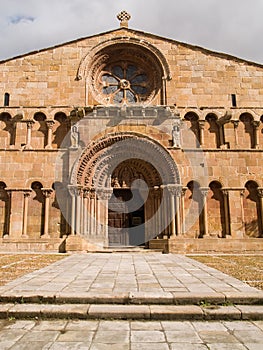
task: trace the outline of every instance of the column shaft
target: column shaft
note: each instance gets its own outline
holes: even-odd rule
[[[53,190],[51,189],[46,188],[42,188],[42,193],[45,199],[44,210],[44,229],[43,236],[45,237],[49,237],[49,219],[50,201],[50,197]]]
[[[47,129],[47,143],[45,147],[45,149],[52,149],[52,131],[54,123],[54,121],[52,120],[48,120],[46,121]]]
[[[260,201],[260,216],[259,220],[260,218],[261,230],[260,237],[262,237],[263,235],[263,188],[258,188],[258,194]]]
[[[27,128],[26,143],[25,147],[23,148],[27,149],[31,149],[32,148],[31,143],[32,129],[34,122],[35,121],[31,120],[26,122]]]
[[[24,194],[24,198],[23,215],[23,224],[22,233],[22,237],[26,238],[27,237],[27,233],[28,217],[28,202],[30,194],[31,193],[25,192]]]
[[[207,212],[207,194],[209,189],[207,188],[200,188],[201,194],[202,192],[203,206],[202,212],[203,216],[203,231],[202,233],[203,237],[208,237],[209,235],[208,229]]]
[[[176,230],[177,236],[180,236],[182,232],[181,229],[181,225],[180,208],[180,195],[181,194],[177,193],[175,198],[176,202]]]

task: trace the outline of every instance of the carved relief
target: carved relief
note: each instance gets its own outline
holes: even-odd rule
[[[84,151],[72,173],[71,183],[85,186],[89,186],[92,178],[97,187],[104,187],[111,186],[108,182],[111,175],[112,181],[116,184],[112,187],[122,186],[122,181],[131,181],[132,176],[139,178],[143,174],[147,180],[149,185],[153,186],[160,183],[160,177],[168,183],[180,183],[180,178],[178,170],[170,155],[161,146],[146,138],[139,137],[131,133],[125,133],[121,134],[113,134],[102,138],[93,143]],[[118,175],[113,171],[118,171],[117,166],[122,163],[125,159],[133,162],[132,164],[136,171],[133,175],[125,179],[122,173],[120,180]],[[153,157],[158,169],[161,173],[153,170],[155,166],[140,168],[142,153],[146,161],[151,162],[150,156]],[[129,142],[129,147],[126,147],[124,153],[121,141]],[[111,149],[114,145],[114,150]],[[144,153],[141,152],[143,148]],[[147,153],[149,156],[147,160]],[[124,157],[122,162],[122,157]]]

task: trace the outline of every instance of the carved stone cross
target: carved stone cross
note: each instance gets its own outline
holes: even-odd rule
[[[128,12],[124,10],[125,11],[121,11],[117,16],[117,18],[120,22],[120,27],[123,27],[128,28],[128,21],[130,20],[131,16]]]

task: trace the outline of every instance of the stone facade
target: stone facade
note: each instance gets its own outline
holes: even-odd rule
[[[161,247],[176,252],[202,251],[241,252],[263,251],[263,182],[262,178],[263,150],[263,66],[240,59],[127,28],[128,17],[124,17],[119,29],[28,54],[0,62],[0,89],[4,101],[0,109],[0,250],[95,250],[114,245],[139,245],[145,243],[150,247]]]

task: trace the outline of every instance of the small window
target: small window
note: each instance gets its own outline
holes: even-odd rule
[[[4,105],[5,107],[9,106],[10,98],[10,94],[9,93],[5,93],[4,98]]]
[[[236,94],[231,94],[232,106],[233,107],[237,107]]]

